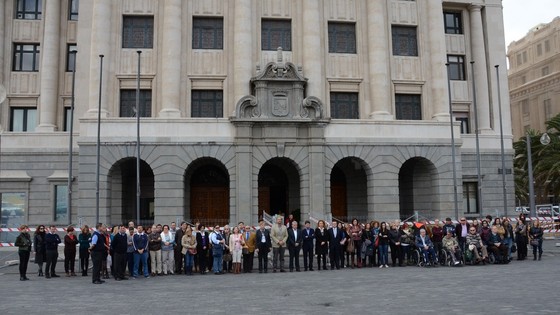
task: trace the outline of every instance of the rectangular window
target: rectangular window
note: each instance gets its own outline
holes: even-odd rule
[[[543,101],[544,106],[545,120],[547,121],[551,119],[553,117],[552,108],[551,99],[547,99]]]
[[[545,68],[544,66],[541,70],[542,77],[543,76],[545,76],[549,74],[550,73],[549,68],[547,65]]]
[[[459,12],[444,12],[444,21],[445,33],[448,34],[463,34],[462,21],[462,14]]]
[[[547,53],[550,52],[550,41],[548,40],[546,40],[544,44],[545,48],[545,52]]]
[[[78,21],[79,4],[79,0],[69,0],[68,20]]]
[[[421,95],[415,94],[396,94],[395,98],[396,114],[396,120],[422,120]]]
[[[522,54],[520,53],[516,55],[517,64],[518,66],[523,64],[522,58]]]
[[[328,22],[328,37],[329,53],[343,53],[356,54],[356,30],[355,23]]]
[[[130,89],[120,89],[120,117],[136,117],[136,90]],[[139,97],[140,117],[151,117],[151,104],[152,90],[140,90]]]
[[[398,56],[418,56],[417,33],[416,27],[402,26],[392,26],[392,37],[393,55]]]
[[[447,59],[449,65],[448,68],[448,72],[449,70],[448,76],[450,80],[466,80],[465,71],[465,65],[464,58],[463,56],[455,55],[449,55],[448,54]]]
[[[530,115],[529,101],[526,99],[524,100],[522,100],[520,106],[521,104],[522,112],[524,117],[529,117]]]
[[[523,57],[523,63],[526,63],[527,61],[527,51],[525,51],[522,53]]]
[[[213,118],[223,117],[223,91],[219,90],[192,90],[191,103],[191,117],[204,118],[204,117]]]
[[[479,214],[478,203],[478,186],[477,182],[463,182],[463,205],[465,214]]]
[[[54,208],[55,209],[54,214],[54,220],[57,222],[65,222],[68,217],[68,185],[55,185]]]
[[[541,56],[543,52],[542,49],[542,44],[539,43],[537,46],[537,55],[540,56]]]
[[[358,93],[330,92],[330,101],[331,117],[335,119],[359,119],[359,101]]]
[[[71,72],[74,70],[76,53],[73,53],[73,51],[77,51],[77,45],[75,44],[68,44],[67,46],[66,59],[66,70],[67,72]]]
[[[123,21],[122,48],[153,48],[153,38],[154,20],[153,16],[123,16]]]
[[[283,51],[292,51],[291,42],[291,20],[283,19],[263,19],[261,22],[261,50],[270,51],[275,51],[281,46]]]
[[[19,108],[13,107],[11,109],[11,113],[10,130],[16,132],[34,132],[36,125],[36,117],[37,109],[34,107],[23,108]]]
[[[461,124],[461,134],[466,134],[470,133],[469,118],[469,113],[467,112],[454,112],[453,114],[455,121],[460,122]]]
[[[64,107],[64,131],[69,131],[70,129],[70,119],[71,107]]]
[[[193,28],[192,49],[223,49],[223,18],[209,18],[193,17]]]
[[[41,19],[42,5],[42,0],[17,0],[16,9],[16,19],[37,20]]]
[[[12,71],[32,72],[39,71],[40,51],[40,44],[15,44],[14,47],[13,64]]]
[[[522,76],[520,80],[521,80],[521,84],[525,84],[526,82],[526,76]]]
[[[0,193],[1,201],[1,209],[0,226],[10,228],[18,228],[21,224],[26,223],[26,200],[27,200],[25,192],[9,192],[5,193]]]

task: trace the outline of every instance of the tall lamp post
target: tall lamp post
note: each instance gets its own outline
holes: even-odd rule
[[[498,101],[499,116],[500,128],[500,132],[501,154],[502,178],[503,198],[503,202],[504,216],[508,215],[507,206],[507,202],[506,179],[505,156],[504,142],[503,125],[502,113],[500,84],[499,65],[495,65],[497,81]]]
[[[451,88],[449,74],[449,63],[446,63],[447,70],[448,74],[448,79],[449,113],[450,117],[451,137],[452,160],[453,168],[452,166],[453,176],[454,198],[454,207],[455,217],[459,220],[458,199],[457,185],[456,164],[456,156],[455,149],[454,130],[453,111],[452,107]]]
[[[527,132],[526,137],[527,161],[528,165],[529,189],[529,195],[530,217],[536,217],[535,193],[534,192],[534,179],[532,159],[531,136]],[[545,146],[549,144],[551,140],[548,134],[545,132],[540,138],[540,143]]]

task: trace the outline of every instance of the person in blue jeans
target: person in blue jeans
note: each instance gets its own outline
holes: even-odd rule
[[[382,267],[388,268],[388,257],[389,235],[389,229],[387,228],[387,224],[386,222],[382,222],[379,229],[378,238],[379,264],[379,268],[384,268]]]
[[[148,236],[144,233],[142,225],[138,225],[137,229],[138,233],[133,236],[134,256],[134,264],[133,277],[135,278],[139,276],[138,270],[140,261],[142,261],[143,273],[145,278],[149,278],[148,263],[148,254],[147,250],[148,246]]]
[[[210,236],[210,240],[212,245],[213,265],[213,270],[214,274],[218,275],[223,273],[223,261],[222,263],[223,255],[223,250],[225,241],[220,231],[220,227],[216,226],[214,230]]]

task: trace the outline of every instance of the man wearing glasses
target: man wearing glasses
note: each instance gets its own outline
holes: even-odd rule
[[[456,236],[458,240],[461,250],[463,250],[464,252],[466,239],[470,226],[465,217],[461,217],[460,222],[456,225],[455,231],[456,229]]]
[[[215,275],[223,274],[223,263],[222,261],[225,241],[220,231],[220,227],[217,225],[214,229],[210,236],[210,240],[212,245],[213,265],[213,271]]]

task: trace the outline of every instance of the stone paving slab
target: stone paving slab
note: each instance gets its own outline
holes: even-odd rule
[[[259,274],[221,275],[167,276],[116,282],[112,279],[101,285],[92,285],[90,277],[78,277],[50,279],[40,278],[35,275],[36,265],[29,265],[31,281],[19,282],[17,265],[0,269],[0,314],[66,314],[70,313],[151,314],[173,313],[198,314],[230,314],[239,312],[249,314],[263,313],[272,314],[338,314],[354,312],[404,314],[426,313],[495,314],[557,314],[559,305],[560,281],[558,270],[560,255],[553,252],[544,253],[542,261],[514,261],[507,265],[423,268],[412,267],[345,269],[332,271],[296,272]],[[63,268],[63,264],[59,262],[56,270]]]

